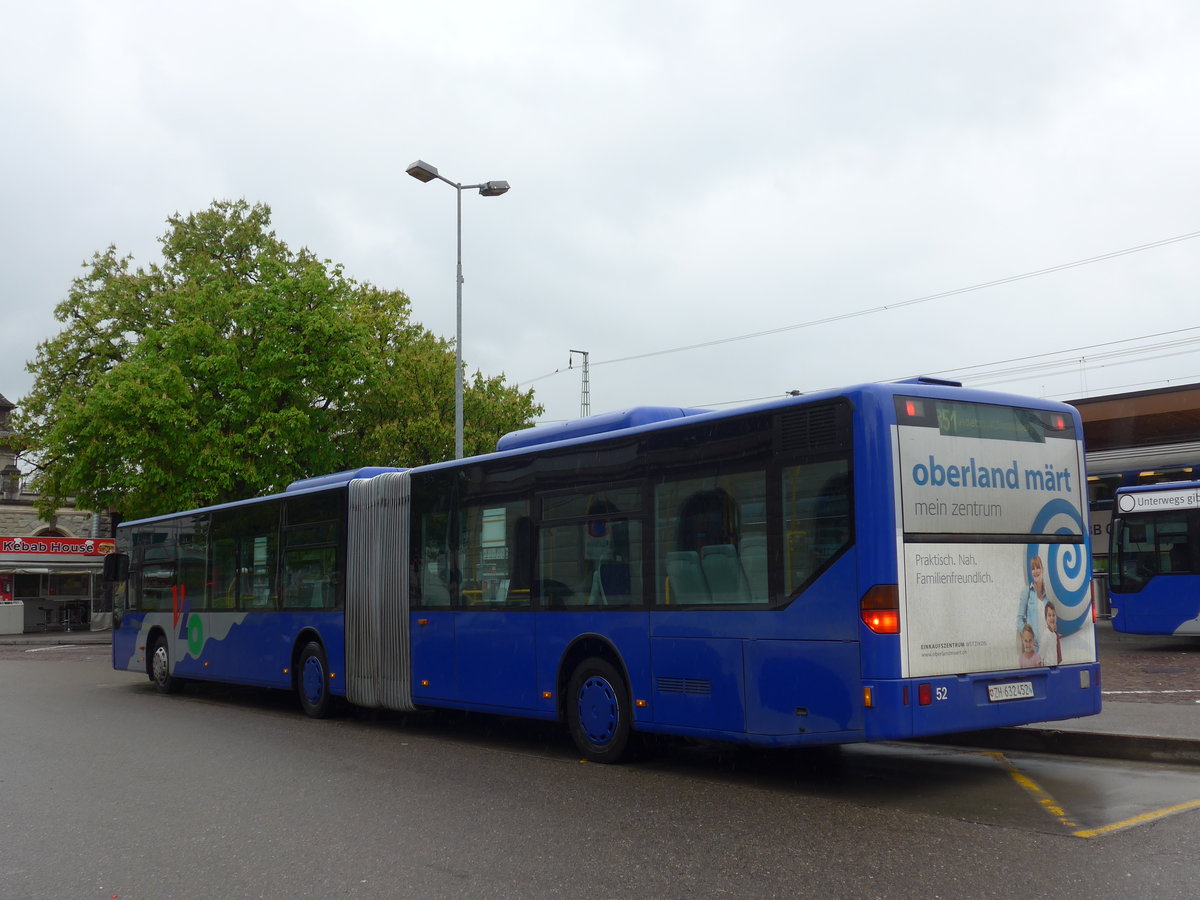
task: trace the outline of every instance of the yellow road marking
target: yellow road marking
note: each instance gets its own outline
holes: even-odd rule
[[[984,755],[990,756],[998,761],[1018,784],[1037,801],[1040,806],[1067,828],[1078,828],[1078,824],[1071,819],[1061,805],[1044,789],[1034,781],[1019,771],[1003,753],[997,752],[984,752]]]
[[[1027,792],[1037,800],[1044,809],[1066,827],[1074,829],[1071,835],[1082,838],[1093,838],[1158,820],[1176,814],[1190,810],[1200,808],[1200,800],[1195,800],[1140,814],[1118,822],[1094,828],[1079,828],[1077,823],[1072,820],[1048,792],[1018,769],[1002,752],[985,751],[980,754],[989,756],[998,761],[1018,784]]]
[[[1132,817],[1123,821],[1092,829],[1084,829],[1073,832],[1074,836],[1088,838],[1102,835],[1154,821],[1175,814],[1200,807],[1200,799],[1149,812]]]

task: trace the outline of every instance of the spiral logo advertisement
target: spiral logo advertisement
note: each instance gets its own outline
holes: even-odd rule
[[[1026,556],[1026,572],[1034,556],[1041,556],[1044,561],[1049,593],[1056,606],[1059,633],[1064,636],[1076,633],[1085,622],[1090,608],[1090,563],[1084,543],[1028,544]],[[1031,529],[1031,533],[1082,536],[1085,532],[1084,524],[1078,510],[1068,500],[1056,499],[1045,504],[1036,517]]]

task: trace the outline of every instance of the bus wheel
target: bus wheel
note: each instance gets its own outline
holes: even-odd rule
[[[177,692],[182,687],[182,680],[170,675],[170,657],[166,637],[161,635],[156,638],[151,651],[149,676],[156,689],[161,693],[168,694]]]
[[[321,644],[315,641],[307,643],[300,654],[296,677],[297,688],[301,705],[306,714],[314,718],[325,718],[329,713],[332,705],[326,656]]]
[[[631,746],[631,726],[628,693],[624,680],[614,666],[602,659],[591,658],[582,662],[576,669],[571,679],[566,700],[566,712],[571,735],[578,749],[590,761],[600,763],[617,763],[626,758]]]

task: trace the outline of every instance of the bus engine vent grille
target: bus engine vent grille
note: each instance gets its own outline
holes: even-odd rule
[[[711,681],[704,679],[697,679],[677,677],[660,677],[657,682],[658,691],[662,693],[672,693],[711,696]]]
[[[843,449],[849,444],[849,432],[844,404],[832,404],[812,407],[788,412],[780,417],[779,432],[780,451],[787,453],[818,452]]]

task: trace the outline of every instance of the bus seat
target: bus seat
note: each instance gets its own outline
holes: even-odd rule
[[[608,602],[616,600],[623,602],[628,602],[631,591],[631,575],[629,563],[617,561],[606,561],[600,563],[598,575],[603,593]]]
[[[767,540],[764,534],[744,536],[741,543],[741,563],[749,585],[752,602],[764,602],[769,598],[767,559]]]
[[[630,566],[626,563],[615,561],[604,561],[599,564],[593,576],[592,587],[588,601],[589,605],[606,604],[622,605],[630,602],[631,584]]]
[[[327,583],[317,582],[311,585],[308,597],[308,608],[319,609],[327,608],[327,593],[328,587]]]
[[[730,544],[703,546],[701,553],[701,564],[703,573],[712,593],[713,602],[723,604],[748,602],[750,594],[747,580],[743,572],[736,547]]]
[[[711,602],[711,596],[701,567],[699,555],[694,551],[669,551],[667,555],[667,567],[672,603],[690,604]]]

